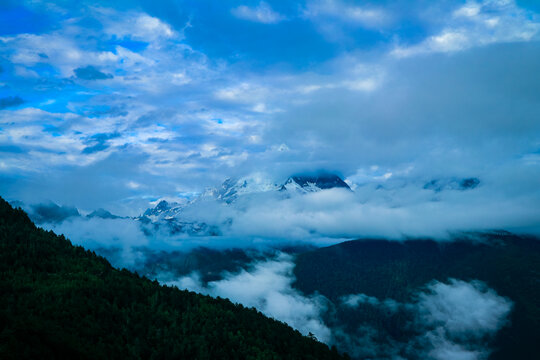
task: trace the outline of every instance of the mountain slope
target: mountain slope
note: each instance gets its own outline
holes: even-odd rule
[[[36,227],[21,209],[15,210],[0,198],[0,359],[59,358],[90,359],[100,358],[157,359],[191,358],[210,359],[337,359],[341,357],[325,345],[302,335],[285,324],[267,318],[257,311],[223,300],[163,286],[125,270],[114,269],[105,259],[79,247],[75,247],[63,237]]]
[[[360,240],[347,242],[298,255],[296,262],[295,275],[297,279],[295,287],[308,294],[318,292],[335,302],[339,302],[342,296],[360,293],[382,300],[393,299],[402,302],[410,300],[418,290],[433,280],[442,281],[452,278],[468,281],[481,280],[500,295],[509,298],[514,304],[509,326],[504,327],[498,334],[493,344],[494,351],[489,359],[526,359],[540,350],[540,336],[538,332],[540,325],[540,240],[536,238],[516,236],[504,232],[481,235],[476,241],[460,240],[444,243],[427,240],[414,240],[402,242],[379,240]],[[365,323],[396,341],[404,341],[409,335],[406,328],[407,319],[399,316],[386,316],[366,305],[361,311],[345,311],[338,314],[339,320],[351,326]]]
[[[280,190],[296,191],[301,193],[314,192],[327,189],[340,188],[351,190],[349,186],[337,175],[321,173],[317,175],[298,175],[289,177],[287,181],[281,186]]]

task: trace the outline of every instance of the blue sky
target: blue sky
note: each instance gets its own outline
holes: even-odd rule
[[[36,203],[47,199],[85,209],[101,207],[134,214],[159,197],[177,197],[202,191],[228,177],[262,173],[277,182],[294,173],[324,169],[338,172],[357,188],[372,183],[394,191],[404,184],[421,184],[434,179],[478,177],[489,190],[484,197],[519,206],[526,201],[531,224],[539,220],[540,182],[540,7],[537,1],[490,0],[476,1],[351,1],[341,0],[275,1],[4,1],[0,2],[0,196]]]

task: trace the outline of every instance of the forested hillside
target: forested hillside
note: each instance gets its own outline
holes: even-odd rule
[[[325,345],[302,335],[285,324],[265,317],[258,311],[234,304],[227,300],[205,296],[164,286],[125,270],[116,270],[104,258],[82,248],[73,246],[68,239],[36,227],[21,209],[16,210],[0,198],[0,359],[56,359],[60,358],[83,359],[291,359],[342,359],[335,349],[331,350]]]
[[[489,359],[529,359],[540,350],[540,251],[539,238],[513,235],[502,231],[484,234],[476,234],[474,240],[463,238],[448,242],[437,242],[430,240],[412,240],[403,242],[379,240],[360,240],[347,242],[298,255],[296,262],[295,274],[297,279],[295,287],[308,294],[319,292],[337,304],[344,295],[361,293],[383,300],[409,301],[420,288],[433,281],[446,281],[451,278],[467,281],[480,280],[499,294],[511,300],[514,304],[509,323],[498,334],[492,345],[495,350]],[[337,314],[340,323],[346,324],[351,328],[360,324],[366,324],[385,334],[387,340],[406,341],[415,331],[406,326],[408,320],[405,315],[400,313],[389,315],[367,304],[354,311],[343,310]]]

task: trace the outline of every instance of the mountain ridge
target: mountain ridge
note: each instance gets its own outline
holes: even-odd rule
[[[293,286],[307,295],[317,293],[339,303],[344,295],[361,294],[375,302],[380,301],[408,302],[415,297],[418,290],[435,281],[447,281],[453,279],[468,281],[481,281],[501,295],[515,302],[509,324],[500,330],[493,342],[494,352],[489,356],[489,360],[518,359],[528,359],[532,353],[537,353],[540,336],[536,330],[540,325],[540,308],[537,301],[540,296],[540,239],[532,236],[521,236],[502,231],[484,233],[464,234],[448,242],[439,242],[429,239],[406,240],[401,242],[381,239],[364,239],[348,241],[300,254],[296,257],[294,273],[296,280]],[[355,324],[370,326],[380,332],[388,345],[404,340],[415,329],[406,329],[406,317],[402,314],[389,314],[367,303],[358,310],[339,311],[334,315],[352,332]]]
[[[174,359],[187,358],[210,359],[218,358],[229,359],[342,359],[335,348],[331,350],[325,345],[302,335],[285,324],[266,317],[256,310],[247,308],[224,299],[214,298],[171,287],[167,287],[128,271],[113,268],[106,259],[71,243],[63,237],[36,227],[21,209],[14,209],[0,197],[0,354],[1,359],[51,359],[66,358],[89,359],[102,358],[117,359]]]

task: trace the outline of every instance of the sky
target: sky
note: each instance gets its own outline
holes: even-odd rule
[[[362,198],[354,206],[376,198],[378,206],[390,209],[411,204],[413,210],[423,185],[433,180],[449,184],[456,179],[477,178],[481,182],[477,190],[430,195],[429,205],[420,215],[443,202],[449,218],[461,217],[469,206],[491,226],[513,214],[522,221],[513,225],[532,228],[540,223],[540,3],[532,0],[434,1],[415,0],[361,1],[332,0],[282,1],[4,1],[0,1],[0,195],[8,199],[34,203],[50,200],[89,211],[101,207],[123,214],[137,215],[151,202],[164,197],[190,197],[229,178],[261,174],[278,183],[295,173],[324,170],[340,174]],[[384,219],[384,208],[376,217]]]

